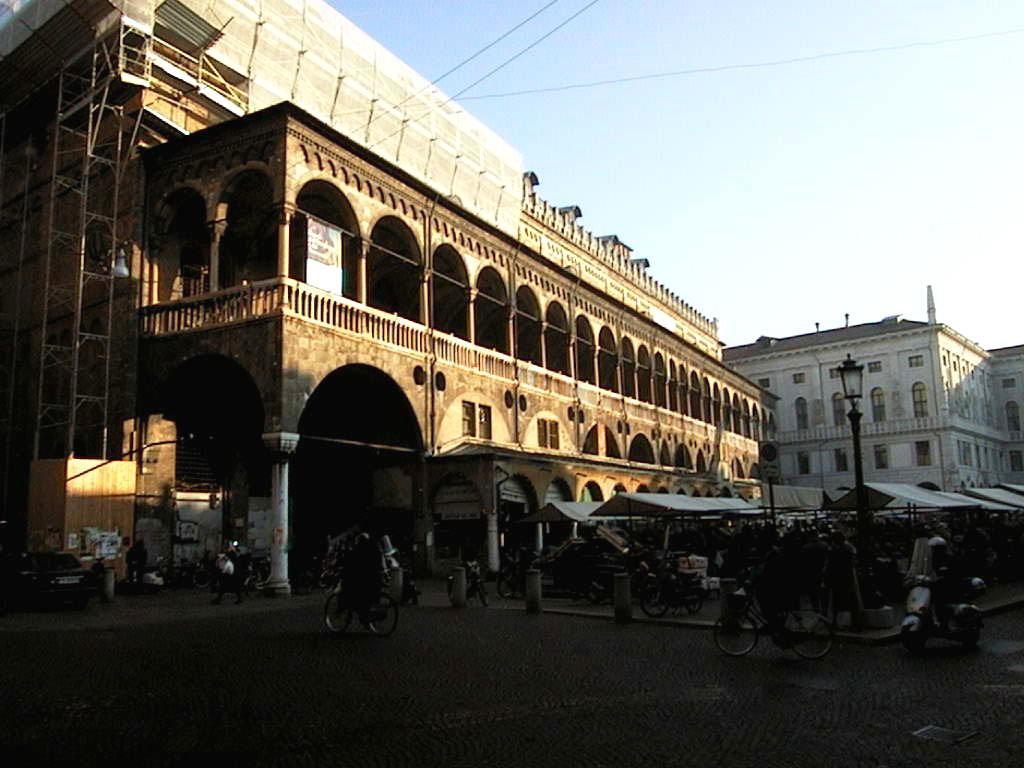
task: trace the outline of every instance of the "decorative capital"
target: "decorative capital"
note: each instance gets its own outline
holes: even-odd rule
[[[268,451],[284,459],[291,455],[295,452],[299,439],[298,433],[282,432],[275,432],[273,433],[265,433],[262,437],[264,445]]]

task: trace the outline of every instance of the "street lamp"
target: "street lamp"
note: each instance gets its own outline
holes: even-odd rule
[[[862,572],[869,572],[872,559],[870,539],[870,519],[864,483],[860,434],[860,423],[862,414],[857,406],[863,392],[863,366],[856,363],[848,353],[846,360],[838,367],[845,399],[850,403],[850,409],[847,415],[850,421],[853,443],[859,553]]]

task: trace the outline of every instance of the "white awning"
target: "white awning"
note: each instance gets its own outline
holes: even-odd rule
[[[518,522],[524,523],[557,522],[568,520],[574,522],[580,522],[588,520],[594,511],[604,503],[602,502],[587,502],[551,501],[543,506],[540,510],[527,516]]]
[[[620,493],[599,506],[592,517],[673,517],[691,514],[696,515],[704,513],[729,513],[745,515],[760,515],[764,512],[757,506],[741,498],[709,497],[693,497],[680,494],[634,493]]]
[[[981,502],[966,496],[929,490],[910,484],[880,483],[865,483],[868,499],[868,509],[873,510],[907,508],[912,507],[922,510],[945,510],[981,508]],[[857,508],[856,489],[852,489],[833,503],[830,508],[838,510],[852,510]]]
[[[773,485],[770,491],[767,483],[762,483],[762,496],[760,504],[764,509],[768,509],[773,498],[775,510],[786,511],[811,511],[824,509],[830,501],[822,488],[782,485]]]
[[[1013,492],[1004,488],[970,488],[964,490],[964,494],[973,497],[1020,509],[1024,509],[1024,495]]]

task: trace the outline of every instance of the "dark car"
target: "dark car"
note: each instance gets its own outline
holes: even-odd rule
[[[91,597],[97,593],[97,580],[95,575],[84,567],[74,555],[67,553],[23,553],[6,559],[2,565],[0,599],[10,606],[22,606],[68,604],[84,609]]]

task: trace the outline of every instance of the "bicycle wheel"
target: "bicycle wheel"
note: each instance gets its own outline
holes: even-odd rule
[[[324,624],[328,631],[338,634],[346,632],[352,623],[354,612],[343,605],[340,592],[333,592],[326,598],[324,609]]]
[[[653,587],[644,592],[641,602],[641,609],[645,615],[654,618],[659,618],[664,616],[668,609],[668,602],[663,599],[662,591],[656,587]]]
[[[785,626],[789,634],[791,646],[798,655],[807,659],[818,659],[824,657],[831,650],[834,639],[833,630],[830,624],[819,614],[813,611],[801,610],[791,611],[787,617]]]
[[[387,594],[381,593],[374,604],[370,609],[367,625],[370,631],[376,635],[384,637],[393,633],[397,626],[398,616],[398,607],[395,601]]]
[[[747,613],[742,614],[730,614],[719,619],[714,626],[714,640],[718,648],[724,653],[731,656],[741,656],[750,652],[757,644],[760,635],[757,626]]]

